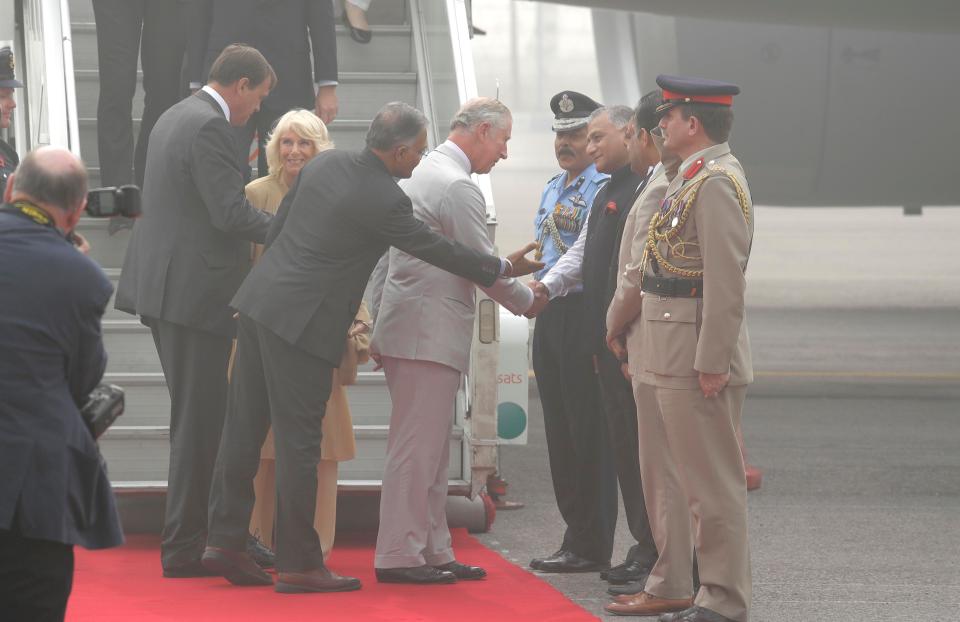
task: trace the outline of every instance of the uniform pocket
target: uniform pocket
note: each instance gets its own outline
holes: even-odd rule
[[[699,299],[691,298],[664,298],[654,295],[646,294],[642,304],[642,316],[643,346],[641,359],[644,369],[660,375],[682,377],[698,376],[698,372],[694,368],[698,339],[697,319]]]

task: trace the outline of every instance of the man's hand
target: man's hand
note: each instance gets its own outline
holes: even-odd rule
[[[90,245],[86,238],[74,230],[70,235],[71,237],[71,241],[76,249],[83,254],[87,255],[91,249]]]
[[[730,377],[730,373],[716,374],[712,374],[699,372],[699,383],[702,391],[705,398],[711,398],[717,396],[729,382]]]
[[[524,316],[531,319],[537,316],[549,303],[549,293],[544,285],[538,281],[532,281],[527,284],[534,293],[534,301],[530,308],[524,314]]]
[[[531,242],[519,250],[507,255],[506,259],[512,264],[512,269],[510,273],[504,276],[515,277],[521,277],[533,273],[542,269],[545,264],[539,261],[528,259],[525,255],[538,247],[537,242]]]
[[[380,353],[370,351],[370,358],[375,362],[375,366],[373,371],[378,371],[382,369],[382,361]]]
[[[623,337],[619,335],[612,335],[608,334],[606,338],[606,343],[608,348],[620,362],[627,361],[627,354]]]
[[[629,370],[628,362],[621,362],[621,371],[624,377],[628,382],[632,382],[632,375]]]
[[[318,88],[315,103],[315,113],[324,123],[328,125],[336,118],[338,111],[338,101],[336,93],[336,85],[326,85]]]

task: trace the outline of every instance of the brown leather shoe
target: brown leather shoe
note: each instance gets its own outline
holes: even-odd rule
[[[693,598],[681,599],[665,599],[642,591],[624,602],[617,601],[604,606],[607,612],[616,615],[627,615],[650,616],[684,610],[691,606]]]
[[[272,577],[261,569],[253,559],[245,552],[234,551],[218,547],[207,546],[204,551],[201,560],[203,567],[208,570],[224,577],[232,584],[240,586],[269,585],[273,583]]]
[[[302,572],[278,572],[278,578],[275,588],[275,592],[282,593],[327,592],[339,592],[359,590],[361,586],[359,579],[337,575],[325,567]]]

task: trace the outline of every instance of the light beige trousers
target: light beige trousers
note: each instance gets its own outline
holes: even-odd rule
[[[455,401],[461,375],[458,370],[435,362],[396,358],[384,356],[382,362],[392,402],[392,408],[380,508],[380,521],[374,566],[385,569],[445,564],[455,560],[445,512],[447,496],[450,440],[455,409]]]
[[[692,594],[692,559],[696,547],[701,586],[694,603],[739,622],[748,622],[752,590],[751,568],[747,536],[746,485],[738,436],[746,386],[726,387],[717,397],[705,399],[699,389],[677,389],[658,387],[634,381],[634,392],[638,414],[639,455],[646,506],[659,556],[646,583],[645,591],[664,598],[686,598]]]

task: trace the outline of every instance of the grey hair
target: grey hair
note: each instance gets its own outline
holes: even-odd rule
[[[411,143],[427,125],[428,121],[423,113],[412,106],[403,102],[396,101],[385,104],[378,112],[374,118],[366,136],[366,144],[369,148],[383,151],[387,151],[398,145]]]
[[[592,112],[588,119],[588,123],[605,114],[612,124],[618,129],[623,129],[630,121],[634,114],[634,110],[628,106],[622,105],[612,105],[614,106],[602,107],[597,109]]]
[[[85,168],[78,164],[66,167],[52,165],[49,161],[45,162],[43,157],[37,152],[52,149],[48,147],[28,153],[16,170],[16,175],[13,186],[13,191],[25,194],[38,202],[54,206],[65,212],[71,212],[79,201],[83,200],[87,192],[87,174]]]
[[[451,120],[450,127],[451,131],[461,128],[471,130],[484,122],[501,129],[506,126],[506,121],[512,117],[510,110],[501,101],[488,97],[476,97],[464,103]]]

